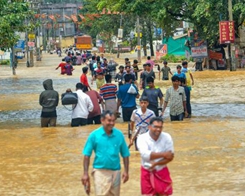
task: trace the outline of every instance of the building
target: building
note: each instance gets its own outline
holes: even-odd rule
[[[66,47],[74,43],[74,36],[80,33],[78,26],[78,19],[77,17],[82,6],[82,1],[70,0],[45,0],[38,3],[36,8],[41,25],[38,33],[41,38],[40,46],[42,44],[45,51],[47,47],[51,47],[55,45],[61,47]]]

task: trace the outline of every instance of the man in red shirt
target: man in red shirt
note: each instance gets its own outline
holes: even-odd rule
[[[84,88],[86,88],[87,91],[88,89],[91,90],[92,90],[88,82],[87,75],[88,71],[88,67],[83,67],[82,69],[83,73],[80,77],[80,81],[84,86]]]
[[[63,75],[66,74],[66,69],[65,68],[66,62],[62,62],[56,67],[56,71],[60,66],[61,70],[61,74]]]

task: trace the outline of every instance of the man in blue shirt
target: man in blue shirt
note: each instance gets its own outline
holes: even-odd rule
[[[90,134],[83,150],[84,158],[83,164],[84,168],[84,173],[81,180],[83,185],[85,186],[86,193],[89,194],[90,192],[90,181],[88,172],[89,168],[90,157],[93,151],[95,152],[95,158],[93,164],[93,170],[92,174],[94,179],[95,189],[95,195],[107,195],[120,196],[120,160],[119,153],[122,156],[124,165],[124,172],[122,176],[123,183],[129,180],[129,158],[130,154],[122,132],[114,127],[115,123],[115,117],[113,113],[109,111],[105,111],[101,116],[101,122],[103,126],[98,128]]]
[[[131,74],[127,74],[124,76],[125,84],[120,86],[117,95],[118,99],[117,108],[117,113],[121,104],[122,109],[123,119],[124,122],[129,122],[133,111],[134,110],[136,109],[136,98],[139,98],[139,95],[137,87],[133,84],[132,83],[132,78]],[[129,90],[130,88],[134,88],[135,93],[130,93]]]
[[[176,70],[177,68],[177,72],[174,73],[174,76],[178,76],[180,78],[184,78],[182,79],[186,80],[186,76],[185,73],[183,73],[181,69],[182,69],[181,65],[177,65]]]

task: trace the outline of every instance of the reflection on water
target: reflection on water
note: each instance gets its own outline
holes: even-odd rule
[[[82,159],[81,152],[87,137],[97,126],[91,126],[71,128],[69,124],[72,113],[59,104],[57,109],[58,117],[58,127],[52,128],[40,128],[40,107],[38,102],[39,94],[43,91],[42,82],[48,78],[53,78],[54,87],[60,94],[64,92],[66,88],[73,88],[79,80],[81,67],[75,67],[74,75],[70,77],[59,75],[59,71],[53,71],[58,61],[50,58],[42,65],[29,69],[18,67],[16,77],[8,77],[6,69],[2,70],[0,80],[0,144],[1,148],[0,155],[0,191],[1,195],[78,195],[85,195],[80,180],[82,172]],[[245,161],[244,157],[245,151],[245,134],[244,130],[245,124],[243,120],[245,116],[244,105],[245,92],[241,89],[245,86],[242,81],[243,71],[232,72],[224,71],[205,71],[193,73],[196,83],[192,92],[192,98],[193,118],[180,122],[169,122],[168,110],[165,115],[165,130],[171,134],[174,140],[175,152],[175,160],[169,165],[174,184],[174,195],[179,196],[189,195],[194,196],[213,196],[244,195],[245,191]],[[139,175],[140,157],[132,148],[130,162],[130,181],[122,185],[122,196],[140,195]],[[127,130],[127,123],[120,123],[123,119],[119,119],[116,126],[122,130],[126,138]],[[157,83],[164,92],[171,85],[170,81]]]

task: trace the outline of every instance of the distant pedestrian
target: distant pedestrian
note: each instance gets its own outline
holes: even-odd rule
[[[147,56],[147,60],[145,64],[150,64],[150,69],[153,70],[153,68],[155,64],[155,63],[152,59],[151,61],[151,57],[149,56]]]
[[[82,63],[82,57],[80,52],[76,52],[76,65],[81,65]]]
[[[186,61],[182,62],[182,67],[183,67],[181,71],[184,73],[185,73],[186,79],[186,83],[185,83],[187,87],[188,87],[191,92],[192,89],[192,85],[194,85],[194,78],[192,74],[190,69],[188,69],[188,63],[189,62]]]
[[[94,69],[94,75],[93,80],[97,81],[96,82],[96,84],[98,91],[101,87],[102,86],[103,86],[105,82],[104,78],[105,74],[105,72],[104,68],[101,67],[101,64],[98,60],[97,64],[97,68]]]
[[[56,67],[56,71],[58,68],[61,68],[61,73],[62,75],[66,74],[66,68],[65,70],[66,62],[62,62]]]
[[[173,141],[170,135],[166,132],[162,132],[163,126],[163,119],[159,117],[155,117],[150,120],[149,131],[139,136],[137,140],[137,144],[141,157],[141,195],[158,196],[167,196],[172,195],[172,180],[167,165],[173,160],[174,156],[174,152]]]
[[[83,67],[82,70],[83,73],[82,74],[80,77],[80,81],[84,86],[85,90],[88,90],[86,91],[91,90],[92,90],[89,84],[87,76],[88,72],[88,67]]]
[[[119,67],[119,71],[116,75],[115,78],[115,82],[118,82],[118,86],[119,88],[122,84],[123,86],[124,80],[124,66],[120,65]]]
[[[115,79],[116,73],[116,67],[118,66],[118,62],[117,64],[113,59],[110,59],[110,60],[107,67],[109,73],[112,77],[113,81]]]
[[[39,103],[42,107],[41,120],[41,127],[46,127],[50,126],[55,127],[57,118],[56,107],[58,106],[59,100],[59,96],[58,92],[53,89],[53,83],[52,79],[48,79],[43,82],[43,86],[45,90],[40,95],[39,99]]]
[[[72,75],[72,72],[74,69],[72,65],[72,61],[68,59],[66,62],[65,68],[66,70],[66,74],[68,75]]]
[[[120,159],[119,155],[123,157],[124,171],[122,175],[122,179],[123,183],[127,182],[129,178],[129,158],[130,154],[127,146],[122,132],[114,127],[115,123],[115,117],[113,113],[109,111],[105,111],[101,116],[101,120],[102,126],[92,132],[89,136],[84,147],[83,152],[84,158],[83,160],[84,172],[81,180],[86,192],[89,196],[90,192],[90,181],[89,172],[90,158],[94,150],[95,155],[92,174],[94,180],[95,192],[95,196],[120,196],[121,172]]]
[[[171,121],[182,121],[184,116],[188,116],[186,105],[186,97],[184,88],[181,86],[179,86],[180,80],[178,76],[174,75],[172,78],[172,84],[173,86],[168,89],[167,88],[166,95],[164,105],[162,112],[162,117],[164,114],[164,113],[169,101],[170,101],[170,117]]]
[[[164,66],[161,68],[162,76],[162,80],[169,80],[169,72],[172,76],[173,75],[171,71],[170,66],[169,68],[167,64],[169,63],[166,61],[163,62]]]
[[[145,64],[146,68],[145,66],[146,70],[141,74],[141,89],[145,89],[145,88],[147,84],[146,80],[148,77],[152,77],[155,78],[155,74],[151,68],[151,64],[149,63],[147,63]]]
[[[190,98],[190,89],[186,86],[185,81],[183,78],[180,78],[180,83],[182,84],[179,84],[183,87],[184,87],[186,98],[186,107],[188,115],[188,116],[185,117],[190,118],[191,118],[192,111],[191,107]]]
[[[134,68],[135,79],[137,82],[138,78],[138,72],[140,71],[138,65],[138,60],[134,60],[133,63],[132,67]]]

